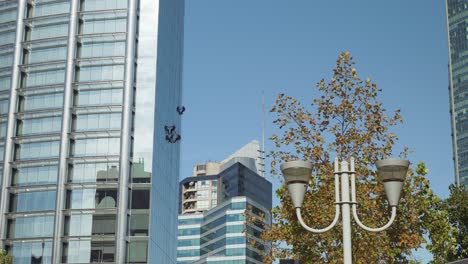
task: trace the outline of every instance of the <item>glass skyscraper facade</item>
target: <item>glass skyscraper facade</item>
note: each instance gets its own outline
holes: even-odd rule
[[[450,109],[452,129],[452,136],[454,153],[455,175],[455,184],[468,186],[468,0],[446,0],[446,6],[449,49],[449,82],[450,104]]]
[[[268,246],[260,239],[263,229],[263,225],[257,225],[247,222],[245,215],[247,211],[255,214],[264,216],[264,224],[269,225],[271,220],[269,210],[251,199],[244,196],[231,198],[214,208],[202,214],[188,214],[179,216],[179,222],[178,233],[179,237],[178,244],[178,264],[208,264],[262,264],[262,252]]]
[[[178,236],[177,259],[179,264],[225,264],[262,264],[262,252],[268,249],[268,244],[261,240],[261,234],[266,226],[271,225],[272,192],[272,184],[258,173],[256,162],[256,156],[259,152],[254,149],[253,153],[241,151],[219,163],[211,162],[194,166],[194,176],[186,178],[180,182],[180,211],[178,226]],[[245,217],[252,214],[258,216],[256,221]],[[247,146],[253,146],[250,142]]]
[[[0,243],[18,263],[176,263],[179,158],[180,148],[176,139],[180,131],[180,114],[177,110],[181,103],[184,0],[0,0],[0,155],[1,186],[0,207]]]

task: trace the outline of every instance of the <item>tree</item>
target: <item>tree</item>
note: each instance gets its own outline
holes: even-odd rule
[[[279,175],[278,167],[280,163],[291,160],[308,160],[314,164],[314,171],[303,207],[303,217],[308,225],[318,228],[323,228],[331,222],[334,216],[334,195],[333,172],[331,157],[338,157],[342,160],[351,157],[356,157],[357,185],[357,199],[360,204],[358,213],[364,224],[373,227],[382,226],[388,221],[390,214],[383,188],[371,166],[379,159],[392,156],[392,147],[398,138],[391,129],[404,121],[398,109],[390,115],[378,100],[378,96],[381,91],[370,78],[360,79],[355,68],[353,59],[347,51],[339,55],[331,80],[326,83],[324,79],[317,83],[318,90],[321,95],[308,106],[288,95],[280,94],[270,112],[276,115],[274,123],[278,126],[280,133],[271,137],[276,147],[269,155],[272,175]],[[427,242],[423,236],[435,228],[434,223],[430,223],[430,219],[437,219],[438,236],[442,237],[451,229],[445,218],[436,216],[440,200],[431,191],[426,177],[427,169],[423,163],[419,163],[415,169],[410,169],[404,188],[396,221],[386,232],[372,233],[362,230],[353,223],[353,253],[354,263],[408,263],[412,250]],[[342,230],[339,225],[329,232],[320,235],[308,233],[299,225],[285,186],[276,191],[282,203],[272,210],[273,224],[263,235],[263,239],[272,243],[271,249],[265,253],[265,262],[270,263],[277,258],[293,256],[304,263],[342,263]],[[433,239],[427,246],[435,248],[450,247],[450,241]],[[405,148],[399,155],[405,156],[410,152]]]
[[[3,250],[1,250],[0,253],[0,264],[12,264],[13,262],[13,257],[7,254],[7,252]]]
[[[450,191],[450,196],[443,203],[444,209],[448,212],[448,216],[450,223],[455,230],[455,234],[454,236],[456,240],[455,251],[443,252],[445,255],[448,261],[452,261],[461,259],[468,258],[468,193],[463,186],[457,187],[453,185],[449,187]]]

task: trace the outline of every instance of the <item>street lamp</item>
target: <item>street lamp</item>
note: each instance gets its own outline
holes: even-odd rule
[[[364,225],[358,218],[355,185],[355,169],[354,158],[350,158],[350,164],[346,161],[341,161],[341,167],[337,157],[334,162],[335,194],[335,215],[334,219],[330,225],[322,229],[315,229],[308,226],[304,223],[301,214],[301,209],[312,170],[312,163],[304,161],[290,161],[281,165],[280,168],[285,179],[292,202],[295,208],[298,220],[303,227],[310,232],[319,234],[326,232],[333,228],[338,223],[341,208],[343,228],[343,242],[344,264],[352,264],[351,225],[351,207],[352,209],[353,217],[357,224],[366,231],[375,232],[379,232],[388,228],[393,222],[396,216],[396,208],[399,202],[402,189],[409,165],[409,161],[398,159],[387,159],[376,162],[378,176],[383,182],[388,202],[391,207],[391,217],[388,223],[382,227],[378,228],[370,228]],[[339,191],[340,181],[341,177],[341,201]]]

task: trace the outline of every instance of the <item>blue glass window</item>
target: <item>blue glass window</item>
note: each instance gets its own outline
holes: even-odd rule
[[[240,233],[244,232],[245,228],[245,226],[243,225],[236,225],[232,226],[226,226],[226,233]]]
[[[35,7],[34,5],[33,13],[32,17],[36,17],[52,15],[57,14],[68,13],[70,5],[69,1],[59,2],[55,2],[37,1]]]
[[[10,212],[18,212],[39,211],[54,210],[55,206],[56,192],[54,191],[47,191],[43,192],[25,192],[13,194],[10,204]]]
[[[64,81],[65,75],[65,71],[63,70],[54,70],[50,71],[32,72],[22,76],[22,87],[41,86],[55,84],[62,84]]]
[[[11,44],[15,42],[15,40],[16,32],[13,30],[8,30],[10,31],[5,31],[1,32],[0,30],[0,45]]]
[[[178,247],[197,246],[201,245],[200,244],[200,240],[198,239],[187,239],[185,240],[178,240]]]
[[[65,60],[66,58],[66,54],[67,48],[66,46],[63,46],[59,47],[46,48],[36,49],[31,49],[27,55],[25,61],[25,63],[37,63],[51,61]]]
[[[0,91],[2,91],[9,90],[11,85],[11,77],[9,76],[2,76],[4,77],[0,77]]]
[[[110,66],[101,66],[85,67],[81,67],[77,73],[77,80],[81,82],[107,81],[112,80],[123,80],[124,76],[124,65],[112,65]]]
[[[81,28],[83,34],[88,34],[107,33],[122,32],[126,32],[126,18],[124,17],[125,18],[120,18],[114,19],[116,18],[100,19],[96,19],[90,18],[87,20],[85,20]]]
[[[181,258],[183,257],[187,257],[200,256],[200,249],[193,249],[189,250],[177,250],[177,257]]]
[[[6,136],[7,123],[5,122],[1,122],[0,125],[0,138],[5,138]]]
[[[127,1],[125,0],[85,0],[84,2],[83,0],[82,10],[87,11],[103,10],[112,9],[122,9],[127,8]]]
[[[6,100],[0,100],[0,114],[8,114],[9,101],[8,99]]]
[[[22,111],[36,110],[41,109],[58,108],[62,107],[63,103],[63,94],[61,93],[54,93],[52,94],[45,94],[41,95],[27,96],[22,99],[20,103],[20,107]]]
[[[32,31],[31,34],[27,34],[27,40],[32,40],[45,39],[50,38],[63,37],[67,36],[68,32],[68,23],[64,23],[66,24],[55,24],[35,27]]]
[[[13,257],[15,264],[37,263],[52,264],[52,241],[46,241],[44,242],[25,242],[15,243],[12,247],[11,254]]]
[[[48,118],[26,119],[22,120],[18,125],[18,135],[42,134],[47,133],[56,132],[60,132],[61,128],[61,124],[62,118],[60,117],[46,117]]]
[[[9,9],[2,9],[0,12],[0,23],[3,23],[12,21],[16,21],[17,17],[17,10],[16,3],[13,3],[16,5]]]
[[[86,43],[88,42],[83,43],[79,50],[80,54],[80,58],[100,57],[117,56],[125,56],[125,42],[122,41],[118,42]]]
[[[100,105],[118,105],[122,103],[122,89],[112,89],[110,90],[102,90],[86,91],[82,91],[78,94],[77,99],[77,106]]]
[[[87,163],[85,164],[76,164],[72,166],[69,170],[69,178],[71,182],[91,182],[114,181],[118,181],[119,174],[118,163]]]
[[[14,170],[13,176],[13,180],[12,184],[19,186],[31,185],[46,184],[51,184],[56,183],[57,179],[58,171],[58,166],[41,166],[39,167],[30,167],[18,168]]]
[[[75,214],[67,217],[65,223],[65,234],[69,236],[80,236],[103,235],[114,235],[116,230],[116,215],[103,215],[81,214]]]
[[[246,242],[246,238],[244,237],[227,237],[226,240],[226,244],[228,245],[241,244],[245,244]]]
[[[95,263],[110,262],[114,262],[114,258],[115,246],[113,241],[73,241],[69,241],[68,244],[64,244],[63,249],[63,256],[62,263]]]
[[[9,235],[8,233],[9,238],[22,238],[45,237],[49,237],[53,236],[54,226],[54,216],[36,216],[38,217],[33,217],[17,218],[9,221]]]
[[[118,155],[120,150],[120,138],[99,138],[97,139],[84,139],[76,140],[73,146],[73,156],[90,156],[113,155]]]
[[[187,225],[198,224],[203,222],[203,218],[195,218],[191,219],[178,219],[178,224],[181,225]]]
[[[76,117],[75,124],[75,131],[88,131],[107,130],[111,130],[120,129],[121,125],[121,113],[105,113],[103,114],[99,114],[79,115]]]
[[[198,235],[200,234],[200,229],[198,228],[191,228],[187,229],[178,229],[178,235],[181,236]]]
[[[17,146],[17,151],[16,155],[17,159],[30,159],[47,158],[51,158],[58,157],[59,153],[59,141],[53,141],[51,142],[42,142],[22,144]]]
[[[148,243],[147,241],[143,241],[137,240],[139,241],[130,241],[128,245],[127,258],[127,262],[130,263],[147,263],[148,247]]]
[[[0,54],[0,68],[7,67],[11,67],[13,63],[13,54],[14,53],[10,52],[5,54]]]
[[[117,190],[109,190],[84,189],[80,190],[73,190],[68,193],[68,198],[67,200],[68,204],[68,208],[75,209],[89,209],[98,208],[96,209],[103,208],[101,209],[108,208],[115,208],[117,204]]]

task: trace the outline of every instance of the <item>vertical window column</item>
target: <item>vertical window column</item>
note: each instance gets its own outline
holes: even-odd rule
[[[134,83],[136,39],[137,15],[137,0],[129,0],[128,4],[127,27],[127,34],[125,60],[125,82],[123,96],[123,107],[122,116],[121,137],[120,152],[121,156],[120,161],[120,166],[118,212],[117,231],[116,254],[116,263],[125,263],[126,249],[127,223],[128,193],[128,188],[130,169],[131,135],[132,128]]]
[[[62,116],[63,114],[60,146],[59,169],[59,175],[57,185],[56,215],[53,250],[53,263],[61,263],[61,239],[64,229],[64,217],[62,211],[65,205],[66,193],[65,186],[68,166],[67,161],[70,143],[69,134],[71,126],[71,112],[75,63],[74,64],[77,44],[77,40],[76,36],[78,31],[78,16],[79,0],[71,0],[70,9],[70,18],[68,32],[68,38],[66,62],[65,84],[63,108]]]
[[[5,215],[8,209],[9,195],[8,187],[11,181],[11,162],[13,159],[13,151],[14,143],[11,137],[14,137],[15,129],[15,114],[17,98],[17,90],[19,82],[21,58],[22,46],[21,42],[24,34],[24,20],[27,0],[18,0],[18,7],[16,27],[16,34],[14,48],[13,66],[10,91],[10,101],[8,111],[8,121],[7,125],[5,149],[3,176],[1,187],[0,208],[0,246],[3,248],[4,241],[2,240],[6,238],[7,224]]]

